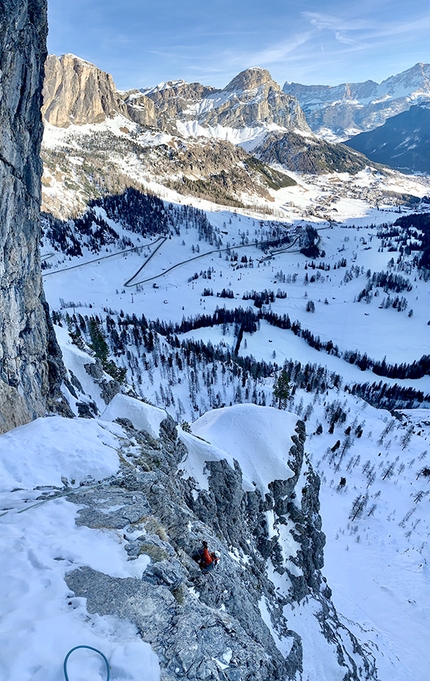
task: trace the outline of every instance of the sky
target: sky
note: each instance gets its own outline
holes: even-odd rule
[[[361,0],[357,3],[334,0],[265,0],[207,0],[203,3],[192,0],[78,0],[48,0],[49,24],[48,50],[54,54],[74,53],[113,75],[117,88],[122,89],[149,87],[163,81],[181,79],[222,88],[239,72],[252,66],[260,66],[268,69],[275,80],[282,86],[285,81],[333,85],[370,79],[379,82],[420,62],[430,63],[430,5],[428,0]]]

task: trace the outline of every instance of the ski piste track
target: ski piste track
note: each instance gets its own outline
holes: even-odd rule
[[[140,267],[134,275],[124,282],[123,286],[129,288],[155,281],[177,268],[185,265],[189,263],[206,257],[216,253],[220,253],[243,249],[251,247],[254,244],[234,245],[221,249],[217,248],[179,262],[173,265],[159,273],[145,279],[136,280],[150,261],[168,239],[168,237],[159,237],[157,240],[145,246],[139,246],[96,258],[89,261],[64,268],[42,273],[43,277],[61,273],[96,263],[106,259],[124,255],[133,252],[137,253],[144,248],[156,246],[155,248]],[[282,252],[294,252],[292,249],[300,237],[298,233],[292,242],[281,249],[274,251],[269,255],[261,259],[263,260],[270,259],[272,256]],[[280,246],[283,240],[279,238],[275,240],[260,243],[260,247],[265,248],[270,248],[270,246]]]

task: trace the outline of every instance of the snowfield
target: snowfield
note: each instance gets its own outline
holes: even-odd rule
[[[375,655],[380,677],[401,681],[426,681],[430,660],[427,652],[430,588],[428,535],[430,528],[428,479],[422,473],[426,465],[430,423],[424,410],[406,412],[403,422],[352,397],[341,397],[345,421],[329,433],[324,418],[325,406],[336,395],[316,399],[300,390],[290,405],[292,413],[246,404],[208,412],[191,426],[194,434],[180,433],[190,455],[180,464],[181,474],[192,475],[205,489],[204,461],[223,458],[241,463],[245,484],[263,490],[271,479],[290,476],[286,458],[296,422],[308,403],[313,407],[307,422],[307,453],[322,478],[321,510],[327,541],[324,572],[333,591],[333,600],[346,624]],[[122,533],[111,530],[93,530],[75,525],[76,508],[66,497],[50,498],[60,479],[68,477],[71,485],[95,484],[99,476],[113,474],[122,428],[104,421],[68,420],[54,417],[34,422],[0,437],[0,461],[4,471],[10,468],[10,449],[25,448],[26,458],[17,458],[1,493],[1,523],[2,569],[6,595],[3,599],[0,668],[3,677],[15,681],[37,679],[58,680],[64,655],[75,645],[91,645],[107,654],[114,678],[139,678],[143,667],[150,681],[159,680],[158,660],[131,625],[113,618],[87,614],[84,599],[72,597],[65,584],[64,573],[85,564],[112,576],[138,578],[150,560],[144,556],[130,563],[124,551]],[[290,626],[306,640],[306,669],[330,681],[339,674],[334,657],[331,665],[328,651],[311,645],[320,635],[312,604],[283,609]],[[75,652],[69,668],[77,680],[104,679],[103,661],[87,651]],[[275,524],[270,530],[281,537],[288,555],[294,555],[292,535]],[[125,399],[113,412],[132,419],[136,409]],[[275,588],[287,596],[289,584],[273,571],[271,575]],[[148,423],[157,424],[160,410],[143,404]],[[82,441],[78,450],[70,430],[73,426]],[[273,630],[273,636],[284,649],[287,642]],[[357,497],[366,497],[362,510],[357,509]],[[98,471],[94,471],[94,451],[98,457]],[[264,602],[259,606],[269,625]],[[322,434],[315,434],[319,423],[324,423]],[[349,426],[352,435],[344,435]]]
[[[68,571],[86,565],[115,577],[140,577],[150,561],[144,556],[128,561],[122,532],[76,526],[77,507],[67,496],[82,485],[94,487],[117,473],[124,458],[125,427],[114,420],[127,419],[155,439],[167,413],[178,422],[177,431],[188,452],[178,466],[178,476],[193,477],[202,491],[209,485],[205,462],[224,460],[243,469],[243,490],[266,492],[270,481],[292,477],[287,458],[298,418],[306,425],[306,464],[319,472],[321,513],[326,540],[324,573],[342,620],[376,659],[380,681],[428,681],[430,621],[430,515],[429,410],[407,408],[403,403],[391,412],[364,401],[352,387],[381,382],[398,391],[411,388],[423,395],[409,400],[415,407],[429,404],[430,376],[398,378],[376,374],[370,364],[361,369],[352,357],[359,352],[378,364],[411,364],[430,352],[430,281],[413,263],[417,234],[400,245],[387,226],[414,209],[400,196],[414,195],[418,211],[427,207],[417,202],[429,193],[429,179],[379,173],[369,168],[353,177],[343,174],[316,177],[294,176],[298,185],[276,191],[258,207],[232,210],[201,199],[183,197],[144,176],[136,158],[122,157],[117,166],[163,198],[166,214],[186,204],[203,211],[213,229],[210,237],[184,218],[167,233],[143,236],[98,206],[97,213],[120,237],[95,254],[82,236],[83,257],[63,254],[45,237],[42,247],[44,286],[68,373],[63,392],[77,418],[70,420],[52,415],[0,436],[0,541],[4,596],[1,603],[0,678],[10,681],[59,681],[65,653],[79,643],[94,646],[108,656],[113,679],[160,680],[159,660],[129,622],[87,613],[85,599],[73,597],[63,580]],[[312,601],[283,608],[290,627],[307,641],[303,680],[342,681],[335,654],[320,646],[320,627]],[[77,651],[70,661],[71,681],[104,680],[103,660],[87,651]],[[69,127],[67,132],[47,126],[45,145],[58,151],[73,143],[74,136],[90,136],[93,126]],[[285,558],[299,549],[288,525],[277,524],[273,510],[265,514],[269,536],[279,536]],[[291,363],[290,393],[285,410],[274,409],[273,386],[285,361]],[[75,192],[52,177],[44,195],[72,208]],[[250,148],[259,130],[204,130]],[[172,138],[136,128],[134,141],[143,148],[169,144]],[[280,637],[271,622],[268,605],[262,597],[258,607],[279,649],[288,655],[291,639]],[[317,229],[318,258],[305,257],[299,246],[308,225]],[[371,282],[373,275],[383,273],[404,278],[399,294]],[[268,574],[277,592],[288,597],[289,583],[268,563]],[[125,119],[118,118],[99,127],[121,139]],[[337,353],[310,346],[309,336],[337,347]],[[251,328],[233,314],[241,308],[253,320]],[[272,322],[289,315],[290,329]],[[121,386],[112,375],[112,368],[124,373]],[[228,321],[214,321],[218,312],[233,315]],[[117,393],[107,405],[106,384]],[[290,242],[273,245],[271,241],[288,236]],[[183,135],[203,132],[183,126]],[[403,298],[401,305],[392,306],[395,295]],[[96,418],[79,418],[85,410]],[[118,245],[126,237],[133,246]]]
[[[136,561],[128,562],[121,535],[118,531],[96,530],[76,526],[75,521],[78,507],[64,498],[49,498],[67,483],[76,487],[81,483],[92,484],[117,472],[119,463],[119,438],[125,436],[118,425],[110,424],[114,434],[105,428],[103,422],[54,417],[37,420],[0,436],[0,465],[2,486],[0,500],[2,589],[0,643],[0,677],[9,681],[58,681],[62,676],[63,660],[70,649],[79,645],[89,645],[103,652],[109,660],[112,679],[140,678],[142,668],[148,681],[160,681],[158,659],[149,646],[140,639],[136,628],[125,620],[88,614],[85,599],[73,597],[63,579],[66,572],[84,565],[117,577],[138,577],[149,562],[148,556],[142,556]],[[73,652],[68,665],[69,676],[73,681],[102,680],[106,678],[105,664],[100,656],[87,649]]]
[[[208,412],[192,424],[192,432],[198,439],[183,431],[179,434],[190,452],[180,466],[191,476],[199,481],[203,481],[205,461],[225,459],[233,468],[235,459],[239,464],[243,474],[243,490],[252,491],[257,487],[263,496],[268,490],[268,484],[275,479],[283,480],[292,477],[293,473],[287,464],[287,456],[292,443],[291,437],[295,432],[298,417],[266,407],[261,407],[251,404],[239,404],[231,407]],[[203,488],[208,489],[206,480]]]

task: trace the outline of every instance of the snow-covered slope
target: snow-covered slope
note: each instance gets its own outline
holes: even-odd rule
[[[277,670],[286,678],[298,677],[303,657],[308,668],[318,666],[323,681],[350,675],[353,680],[376,679],[372,653],[341,625],[321,575],[323,538],[318,513],[318,482],[303,452],[304,431],[296,415],[253,405],[243,405],[207,414],[193,426],[195,436],[182,431],[182,441],[169,420],[160,421],[160,409],[117,395],[99,420],[45,418],[0,437],[0,464],[4,472],[0,500],[2,572],[7,595],[1,606],[2,621],[0,671],[9,681],[54,680],[59,677],[64,657],[75,646],[90,646],[106,654],[113,678],[138,678],[143,667],[149,681],[159,681],[161,664],[164,679],[194,678],[193,666],[221,681],[228,670],[240,681],[249,679],[249,663],[257,680],[269,680]],[[71,656],[68,670],[78,681],[106,674],[104,662],[91,651],[79,649]],[[214,575],[203,577],[191,557],[194,546],[205,536],[221,553],[221,565]],[[296,632],[306,620],[313,629],[314,643]],[[296,616],[287,618],[286,602],[302,613],[302,621],[293,625]],[[194,645],[187,645],[187,627],[196,628]],[[201,488],[198,477],[205,469],[211,472]],[[71,350],[68,357],[69,371],[76,367]],[[202,632],[211,621],[209,638]],[[358,665],[365,670],[365,676],[357,676]],[[24,447],[25,457],[14,454]],[[108,419],[120,417],[121,425]],[[212,516],[205,509],[210,501]]]
[[[270,211],[272,202],[271,190],[293,185],[294,181],[284,169],[273,169],[249,155],[245,150],[229,141],[223,133],[220,139],[205,136],[185,139],[180,135],[144,129],[120,115],[98,124],[71,126],[65,129],[46,124],[42,155],[44,163],[42,210],[64,219],[82,214],[93,201],[111,194],[117,195],[132,187],[142,191],[151,191],[162,197],[181,201],[180,196],[195,196],[220,204],[240,207],[258,205]],[[235,133],[239,138],[242,133],[239,128]]]
[[[240,488],[247,494],[276,495],[259,520],[273,546],[278,543],[287,572],[279,571],[275,552],[266,562],[264,586],[259,589],[259,613],[278,649],[292,665],[292,643],[299,640],[303,671],[297,678],[316,673],[323,681],[343,680],[348,667],[356,681],[373,678],[397,681],[425,681],[429,664],[425,644],[428,634],[427,602],[430,595],[428,540],[430,518],[426,504],[429,474],[427,449],[430,428],[426,410],[405,411],[401,418],[371,407],[335,387],[316,395],[299,388],[289,404],[290,412],[244,404],[209,412],[192,424],[192,433],[178,431],[185,446],[178,463],[180,479],[194,490],[188,502],[200,521],[187,516],[198,536],[211,535],[210,523],[228,521],[230,544],[211,538],[222,554],[220,573],[182,588],[180,611],[197,605],[196,594],[216,613],[229,613],[231,595],[222,600],[234,571],[246,575],[255,557],[245,549],[250,537],[230,508]],[[137,474],[144,489],[150,457],[140,469],[157,441],[106,420],[95,421],[46,418],[0,437],[0,462],[6,472],[1,493],[2,567],[7,596],[2,605],[2,642],[1,671],[10,681],[58,678],[65,653],[75,645],[91,645],[107,655],[113,676],[138,676],[143,665],[150,681],[159,681],[159,662],[148,644],[139,637],[129,605],[125,619],[118,619],[116,590],[127,584],[146,584],[140,579],[154,563],[153,549],[136,550],[150,540],[148,520],[131,522],[115,479],[123,490]],[[300,555],[305,548],[292,520],[314,498],[308,489],[313,473],[305,461],[299,469],[293,445],[298,414],[305,417],[308,436],[305,449],[321,477],[321,510],[327,542],[323,572],[333,590],[333,601],[341,615],[337,615],[327,598],[329,592],[321,581],[322,597],[307,588],[306,597],[299,596],[303,565]],[[81,681],[92,675],[103,680],[104,666],[99,657],[83,650],[74,652],[68,671]],[[220,508],[202,525],[209,496],[220,499],[223,470],[229,483],[224,512]],[[189,567],[173,538],[177,530],[170,524],[167,538],[159,526],[159,548],[176,547],[169,560]],[[101,606],[91,581],[95,575],[111,580],[110,607]],[[237,669],[240,662],[226,645],[214,669]],[[134,406],[128,411],[125,400],[109,414],[132,419],[137,428],[143,426]],[[166,488],[162,498],[158,497],[154,521],[160,522],[170,495]],[[142,404],[148,425],[159,423],[158,410]],[[151,487],[155,484],[154,473],[162,460],[165,443],[157,453],[158,463],[147,475]],[[136,506],[135,519],[143,508],[137,490],[127,496]],[[236,584],[236,599],[249,619],[250,613]],[[280,499],[294,488],[287,514]],[[77,575],[89,579],[83,599]],[[11,468],[10,455],[17,449],[26,450],[26,457],[15,457]],[[128,515],[121,525],[111,525],[117,513]],[[284,480],[287,487],[276,488],[271,480]],[[150,597],[156,599],[161,587],[157,586]],[[126,467],[117,476],[121,458]],[[87,509],[80,520],[77,508]],[[204,640],[197,638],[196,654]],[[247,541],[235,544],[236,535]]]
[[[0,677],[9,681],[55,681],[61,677],[63,661],[69,650],[78,645],[93,646],[108,656],[112,678],[138,678],[143,667],[148,681],[159,681],[160,675],[158,659],[148,644],[141,641],[135,626],[117,617],[102,617],[88,612],[83,598],[75,598],[63,578],[70,569],[87,566],[124,579],[138,576],[148,563],[148,558],[143,556],[138,561],[128,562],[119,533],[114,530],[91,529],[75,525],[77,506],[68,502],[69,494],[83,485],[85,489],[97,488],[100,480],[111,477],[118,472],[120,464],[119,454],[127,434],[116,424],[85,419],[66,419],[57,416],[38,420],[0,436],[1,491],[0,496],[2,596],[0,608],[2,624],[0,636]],[[78,650],[71,655],[68,667],[70,677],[77,681],[107,678],[105,664],[100,656],[87,650]]]
[[[430,173],[429,151],[430,147],[430,100],[420,105],[412,106],[409,110],[387,119],[384,124],[372,131],[360,134],[347,141],[348,145],[364,154],[374,161],[408,172],[421,173]]]

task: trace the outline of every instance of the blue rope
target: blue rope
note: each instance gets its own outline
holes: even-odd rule
[[[90,646],[84,645],[78,645],[71,649],[67,654],[64,660],[63,668],[64,672],[65,680],[70,681],[67,670],[67,665],[68,659],[73,652],[78,649],[82,648],[91,650],[99,654],[103,659],[106,665],[107,674],[106,681],[109,681],[110,677],[110,669],[108,661],[105,655],[100,651]]]

